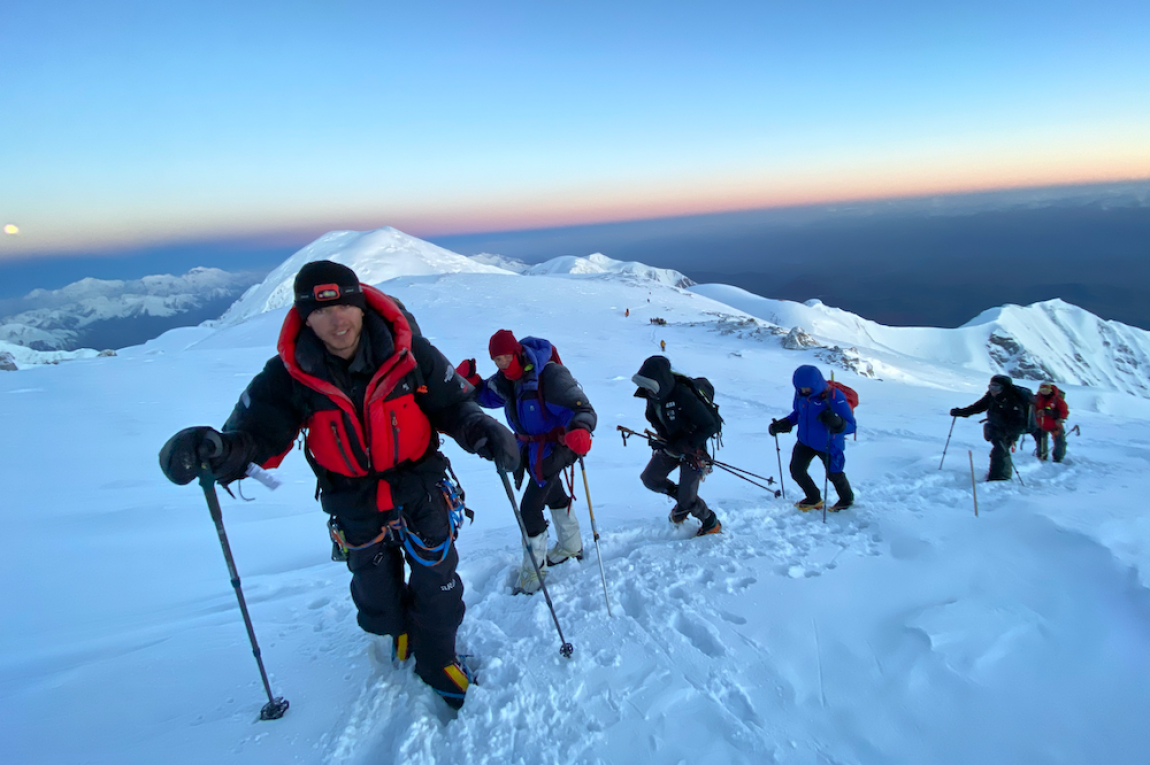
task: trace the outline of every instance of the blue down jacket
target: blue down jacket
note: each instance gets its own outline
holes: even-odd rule
[[[526,462],[531,475],[541,487],[549,476],[543,475],[542,462],[558,448],[566,450],[561,440],[563,433],[578,428],[593,432],[597,419],[596,414],[582,389],[565,366],[552,360],[552,343],[540,338],[526,337],[521,340],[523,375],[513,382],[499,372],[478,385],[476,400],[483,408],[503,408],[508,424],[527,449]],[[563,462],[569,465],[576,460],[574,453],[568,451],[572,459]]]
[[[831,472],[842,472],[845,462],[845,436],[856,432],[856,419],[843,393],[829,386],[819,369],[810,365],[803,365],[796,369],[792,377],[795,391],[793,410],[785,419],[797,426],[797,438],[801,443],[820,452],[827,452],[829,435],[830,441]],[[842,433],[830,434],[825,425],[816,418],[828,407],[845,420],[846,426]],[[798,391],[805,387],[812,389],[809,395],[804,396]]]

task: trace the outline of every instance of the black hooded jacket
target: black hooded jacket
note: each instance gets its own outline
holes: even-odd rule
[[[644,361],[638,373],[631,379],[639,386],[634,395],[647,400],[645,416],[661,439],[665,440],[671,450],[683,453],[698,450],[705,446],[708,439],[719,431],[720,423],[687,384],[677,379],[671,368],[670,360],[663,356],[652,356]]]
[[[1009,439],[1017,438],[1025,432],[1029,417],[1029,409],[1031,402],[1028,396],[1014,385],[1010,377],[1002,375],[996,375],[991,378],[991,383],[996,383],[1002,386],[1001,395],[995,396],[988,392],[971,406],[957,409],[957,416],[967,417],[971,415],[986,412],[988,424],[1003,436]]]

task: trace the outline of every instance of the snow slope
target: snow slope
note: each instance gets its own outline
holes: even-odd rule
[[[93,358],[99,356],[100,352],[92,349],[81,349],[73,351],[37,351],[21,345],[0,341],[0,362],[14,363],[18,369],[35,365],[52,364],[78,359]]]
[[[155,455],[167,436],[186,425],[222,422],[247,382],[272,353],[283,309],[222,326],[179,329],[120,355],[0,375],[7,438],[1,440],[0,578],[6,611],[0,637],[0,763],[26,763],[604,763],[1144,763],[1150,677],[1150,528],[1138,479],[1150,461],[1150,401],[1068,385],[1072,422],[1082,425],[1064,465],[1037,463],[1026,446],[1016,455],[1023,483],[978,484],[979,518],[973,515],[968,449],[981,477],[988,452],[974,420],[959,420],[940,470],[950,407],[970,403],[985,390],[985,370],[920,356],[902,376],[846,379],[861,394],[859,439],[848,443],[847,471],[860,499],[855,509],[826,518],[795,512],[792,480],[783,500],[719,471],[708,478],[701,492],[724,521],[725,534],[698,540],[665,521],[670,501],[643,490],[637,478],[650,452],[632,440],[625,448],[613,428],[645,424],[629,378],[662,339],[676,367],[711,378],[726,422],[721,460],[766,475],[779,476],[767,423],[790,409],[790,372],[800,363],[819,363],[820,350],[785,351],[774,334],[729,331],[751,317],[701,295],[621,281],[539,276],[528,290],[504,274],[457,273],[398,278],[381,286],[405,301],[435,344],[452,360],[483,356],[489,334],[500,327],[551,338],[595,405],[601,421],[586,465],[613,616],[608,616],[580,478],[576,477],[587,558],[555,569],[548,581],[561,626],[576,652],[566,661],[543,597],[511,596],[510,581],[521,559],[519,532],[491,465],[446,445],[477,517],[458,540],[468,611],[459,635],[461,650],[475,655],[481,679],[457,718],[404,667],[378,661],[373,639],[357,628],[343,566],[333,563],[310,472],[299,454],[288,456],[278,492],[244,486],[250,504],[222,495],[225,521],[273,688],[292,702],[282,721],[257,722],[264,696],[213,527],[198,486],[174,487],[159,473]],[[784,461],[794,438],[780,437]]]
[[[814,300],[804,303],[767,299],[732,286],[715,284],[693,286],[692,291],[738,308],[785,331],[799,326],[826,344],[857,347],[864,355],[899,366],[915,359],[993,374],[1002,373],[1028,381],[1051,380],[1059,383],[1113,389],[1146,398],[1150,396],[1150,333],[1118,322],[1104,320],[1087,311],[1057,299],[1026,306],[1008,305],[986,311],[958,329],[884,326]]]

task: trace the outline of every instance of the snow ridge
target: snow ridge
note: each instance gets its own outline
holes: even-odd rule
[[[181,276],[153,275],[130,281],[85,278],[57,290],[36,289],[26,295],[22,301],[35,307],[0,320],[0,341],[37,350],[74,350],[84,343],[96,325],[102,322],[149,317],[171,317],[190,312],[215,302],[234,299],[255,280],[255,275],[246,272],[234,273],[212,268],[196,267]]]
[[[695,285],[693,281],[678,271],[651,267],[639,262],[626,262],[615,260],[598,252],[586,257],[560,256],[531,267],[526,271],[526,275],[559,275],[564,274],[584,276],[589,275],[622,276],[638,280],[646,280],[673,287],[685,288]]]
[[[1025,306],[1009,305],[991,309],[959,328],[888,327],[814,300],[804,303],[767,299],[732,286],[715,284],[695,286],[691,291],[740,309],[792,336],[791,346],[809,348],[812,341],[829,348],[834,345],[857,349],[882,365],[905,366],[908,360],[980,371],[988,375],[1003,374],[1022,380],[1052,382],[1116,390],[1150,399],[1150,332],[1102,318],[1058,298]]]

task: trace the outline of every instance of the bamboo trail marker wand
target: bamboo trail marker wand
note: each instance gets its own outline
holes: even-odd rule
[[[968,450],[968,454],[970,462],[971,477],[974,506],[974,513],[977,518],[979,514],[978,510],[976,485],[972,451]]]
[[[828,436],[827,440],[826,463],[825,462],[826,471],[824,481],[822,516],[822,523],[826,523],[829,486],[829,478],[832,460],[831,449],[833,435],[828,427],[827,432]],[[834,374],[832,369],[830,381],[833,384],[826,389],[827,398],[827,402],[826,406],[828,411],[832,411],[831,406],[833,400],[834,388],[833,390]]]

